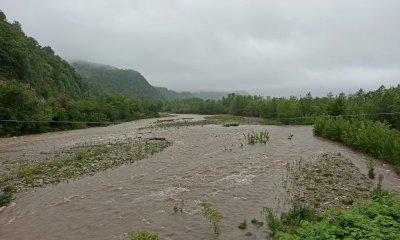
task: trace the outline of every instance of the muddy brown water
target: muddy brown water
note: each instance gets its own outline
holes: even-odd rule
[[[302,158],[309,159],[328,152],[339,152],[351,160],[364,174],[369,157],[332,142],[313,137],[311,126],[243,126],[227,128],[216,125],[209,125],[175,129],[138,129],[155,122],[152,118],[113,126],[44,134],[14,138],[0,139],[0,169],[27,159],[42,161],[53,153],[72,148],[77,145],[91,143],[105,143],[112,140],[138,136],[165,137],[174,144],[159,154],[132,164],[98,173],[92,176],[35,189],[31,191],[17,194],[15,200],[0,212],[0,239],[126,239],[130,233],[143,229],[159,232],[161,239],[265,239],[265,233],[251,226],[250,221],[253,218],[264,221],[264,216],[261,212],[263,207],[278,208],[282,205],[282,178],[286,171],[286,164]],[[202,201],[207,201],[217,208],[224,216],[221,222],[221,234],[216,238],[209,224],[200,213],[197,205]],[[385,175],[384,187],[400,191],[400,180],[388,165],[378,163],[377,172]],[[243,133],[265,130],[269,130],[270,140],[266,145],[247,146]],[[249,228],[245,232],[236,228],[245,218],[248,222]],[[183,213],[176,213],[172,210],[183,201]],[[188,118],[201,119],[201,116],[181,115],[174,118]],[[291,141],[287,139],[290,134],[294,135]],[[252,232],[252,236],[245,236],[246,232]]]

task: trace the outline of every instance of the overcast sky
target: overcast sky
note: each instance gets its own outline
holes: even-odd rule
[[[395,87],[400,81],[400,0],[394,0],[169,0],[1,0],[0,7],[5,13],[9,21],[17,20],[21,23],[25,34],[34,37],[42,46],[51,46],[56,53],[67,60],[83,60],[111,65],[121,68],[132,68],[142,73],[151,84],[181,91],[212,90],[220,91],[243,90],[256,94],[276,96],[303,95],[309,90],[315,96],[326,95],[327,91],[336,94],[342,91],[348,93],[359,89],[372,90],[382,85]]]

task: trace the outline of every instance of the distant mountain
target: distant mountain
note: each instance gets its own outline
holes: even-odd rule
[[[68,62],[56,55],[50,47],[42,47],[34,38],[26,36],[22,30],[21,25],[17,22],[9,23],[6,18],[5,14],[0,9],[0,84],[10,80],[16,80],[28,85],[32,89],[42,98],[46,99],[53,96],[66,95],[75,98],[81,97],[90,93],[89,83],[70,66]]]

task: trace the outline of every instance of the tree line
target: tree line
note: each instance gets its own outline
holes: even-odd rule
[[[361,89],[355,93],[346,95],[344,93],[334,96],[330,93],[323,97],[312,97],[311,93],[307,93],[304,97],[299,97],[292,96],[288,98],[280,97],[276,97],[268,100],[260,96],[244,96],[236,94],[230,94],[220,100],[204,100],[196,98],[168,101],[163,104],[163,110],[167,112],[182,113],[209,114],[230,114],[244,116],[276,119],[286,124],[313,124],[318,117],[323,116],[357,115],[381,113],[389,113],[400,112],[400,85],[394,87],[386,88],[383,86],[376,90],[367,92]],[[369,119],[376,121],[386,121],[391,127],[400,129],[400,114],[394,114],[392,115],[376,115],[368,116]]]
[[[14,80],[0,85],[0,136],[15,136],[19,135],[70,129],[104,125],[96,122],[112,122],[129,121],[142,118],[158,116],[161,106],[159,102],[144,101],[133,98],[129,98],[118,94],[104,92],[96,96],[86,97],[75,99],[65,95],[61,95],[43,100],[31,89],[27,85]],[[10,122],[7,120],[17,120],[22,122]]]

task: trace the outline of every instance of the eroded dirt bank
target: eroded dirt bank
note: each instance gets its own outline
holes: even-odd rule
[[[86,177],[17,194],[14,202],[0,213],[0,239],[125,239],[128,234],[140,229],[145,229],[159,232],[161,239],[213,239],[214,235],[208,223],[199,212],[198,202],[207,201],[217,208],[224,216],[221,225],[221,234],[218,239],[264,239],[266,234],[259,230],[251,229],[253,236],[248,236],[236,227],[242,220],[255,218],[264,220],[261,211],[263,207],[275,208],[281,206],[282,179],[286,171],[286,164],[294,162],[300,158],[311,159],[324,153],[339,152],[354,163],[362,173],[366,173],[366,163],[369,158],[332,142],[312,137],[312,127],[246,126],[227,128],[216,125],[211,125],[174,129],[139,129],[155,121],[153,118],[114,126],[45,134],[9,139],[0,139],[0,153],[1,169],[5,169],[12,164],[30,159],[37,161],[43,160],[57,152],[69,149],[85,143],[100,143],[128,137],[163,137],[172,142],[172,146],[150,158],[134,163]],[[269,130],[270,141],[265,145],[247,146],[243,135],[252,131],[260,131]],[[387,166],[379,163],[376,172],[385,174],[384,187],[400,190],[400,180]],[[173,208],[183,201],[183,213],[174,213]],[[191,116],[185,115],[176,118],[200,118],[202,116]],[[287,139],[293,133],[293,139]]]

